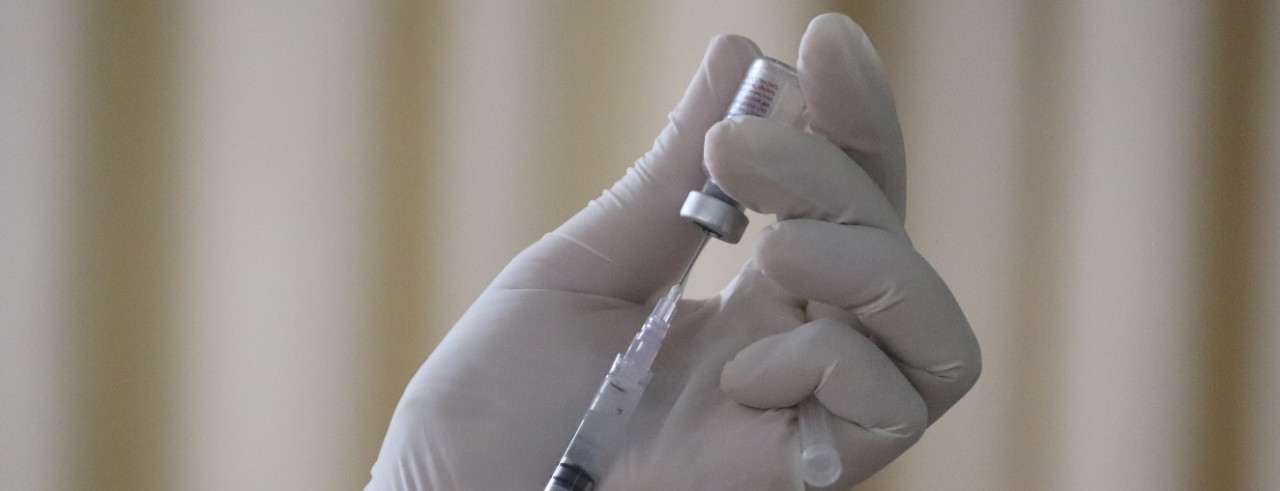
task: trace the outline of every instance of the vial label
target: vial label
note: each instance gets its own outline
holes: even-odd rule
[[[757,77],[743,84],[728,112],[727,116],[747,115],[761,117],[767,117],[778,94],[781,85],[766,79]]]

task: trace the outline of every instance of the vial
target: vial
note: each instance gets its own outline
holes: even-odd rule
[[[759,57],[752,63],[724,118],[747,115],[773,120],[796,128],[803,127],[805,106],[796,70],[785,63],[769,57]],[[682,218],[698,225],[713,237],[731,244],[739,242],[747,225],[748,219],[741,204],[727,195],[712,179],[708,179],[701,190],[691,191],[679,212]]]

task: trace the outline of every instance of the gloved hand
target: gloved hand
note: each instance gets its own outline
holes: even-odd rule
[[[710,299],[684,302],[654,367],[654,375],[611,470],[597,483],[597,490],[772,490],[805,488],[796,470],[798,439],[794,405],[812,394],[837,417],[830,418],[845,474],[831,489],[843,489],[866,478],[905,450],[973,385],[981,368],[978,344],[948,288],[910,243],[903,227],[905,164],[901,133],[882,65],[862,29],[842,15],[824,15],[813,20],[802,41],[798,69],[815,136],[750,116],[719,122],[758,49],[745,38],[725,35],[714,40],[689,89],[654,146],[618,183],[569,221],[518,255],[466,313],[412,379],[394,415],[368,489],[499,490],[543,488],[615,355],[626,347],[658,295],[674,282],[702,235],[677,215],[686,194],[705,182],[702,160],[724,190],[750,208],[779,217],[759,238],[753,259],[724,291]]]

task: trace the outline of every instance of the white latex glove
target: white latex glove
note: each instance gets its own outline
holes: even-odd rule
[[[903,228],[905,165],[901,134],[883,67],[861,28],[842,15],[824,15],[813,20],[802,42],[798,68],[815,136],[750,116],[719,122],[758,49],[745,38],[725,35],[714,40],[689,89],[651,151],[602,197],[518,256],[468,310],[411,381],[391,423],[368,489],[496,490],[543,489],[615,355],[625,349],[658,295],[676,279],[702,234],[677,214],[686,194],[704,183],[703,160],[726,192],[754,210],[779,216],[757,242],[755,258],[718,297],[684,302],[654,367],[655,372],[612,468],[597,484],[597,490],[799,490],[805,487],[796,470],[798,445],[795,405],[812,393],[837,417],[831,419],[845,474],[831,489],[843,489],[862,480],[898,456],[974,384],[980,369],[979,347],[954,298],[932,268],[913,249]]]

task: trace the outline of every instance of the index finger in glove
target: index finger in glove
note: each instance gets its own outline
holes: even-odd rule
[[[765,119],[740,116],[718,123],[708,132],[705,161],[710,173],[723,190],[749,208],[758,212],[777,215],[777,219],[808,218],[844,224],[868,225],[906,237],[904,225],[884,194],[867,174],[836,146],[821,138]]]
[[[860,26],[842,14],[824,14],[812,20],[801,42],[797,68],[812,130],[824,136],[844,151],[880,186],[901,220],[905,217],[906,187],[906,164],[903,137],[886,72],[877,52]]]

